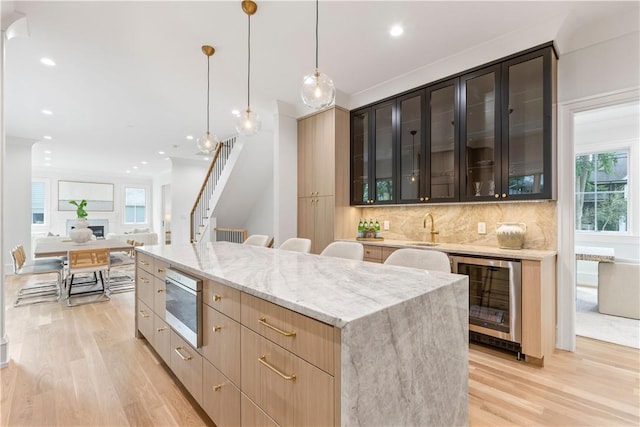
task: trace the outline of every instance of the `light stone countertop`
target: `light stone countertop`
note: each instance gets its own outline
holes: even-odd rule
[[[213,243],[138,247],[136,250],[164,259],[172,266],[197,276],[208,278],[337,327],[342,328],[349,323],[451,284],[466,283],[466,276],[358,261],[222,242]]]
[[[450,254],[485,256],[493,256],[502,258],[534,260],[542,260],[548,257],[553,257],[557,255],[556,251],[547,250],[525,249],[514,250],[512,249],[502,249],[496,246],[486,246],[467,244],[438,243],[435,245],[419,245],[416,243],[425,243],[421,242],[401,240],[385,239],[381,241],[376,241],[368,240],[359,242],[366,245],[382,246],[400,248],[413,248],[438,250]],[[357,241],[353,238],[351,239],[338,239],[345,241]]]

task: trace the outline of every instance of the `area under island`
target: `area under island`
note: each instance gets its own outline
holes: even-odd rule
[[[156,246],[136,248],[136,336],[145,338],[217,425],[306,425],[393,426],[466,425],[468,421],[468,280],[466,276],[369,263],[223,242],[205,244]],[[166,290],[165,275],[169,267],[203,280],[202,301],[202,345],[198,348],[189,345],[167,322],[165,312],[171,297]]]

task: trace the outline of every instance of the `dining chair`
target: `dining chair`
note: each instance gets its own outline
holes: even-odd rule
[[[311,249],[311,245],[312,243],[310,239],[302,238],[289,238],[280,245],[279,249],[283,250],[299,252],[304,253],[309,253]]]
[[[90,301],[95,302],[111,299],[108,297],[110,265],[110,250],[107,248],[92,248],[90,249],[68,250],[68,275],[69,277],[67,295],[67,305],[72,307],[71,297],[81,295],[101,292],[103,298],[97,301]],[[96,281],[73,283],[74,274],[92,273],[96,279]],[[78,291],[72,294],[72,288],[74,287],[87,286],[91,286],[91,288],[84,291]],[[95,290],[98,280],[101,284],[101,288]],[[106,273],[106,280],[102,274]]]
[[[435,250],[407,248],[402,248],[392,252],[383,264],[402,266],[435,271],[451,272],[451,265],[448,256],[443,252]]]
[[[245,245],[257,246],[266,247],[271,247],[273,244],[273,238],[267,235],[254,234],[249,236],[243,243]]]
[[[44,263],[27,263],[24,248],[20,245],[15,247],[11,250],[11,254],[13,262],[13,271],[16,276],[34,276],[48,274],[57,274],[57,280],[53,282],[51,281],[38,282],[34,284],[27,284],[18,290],[14,306],[24,305],[27,303],[49,302],[58,301],[61,295],[61,288],[63,276],[64,265],[60,262],[55,261]]]
[[[362,244],[358,242],[337,241],[331,243],[322,251],[320,255],[325,256],[337,257],[342,258],[362,261],[364,254],[364,248]]]

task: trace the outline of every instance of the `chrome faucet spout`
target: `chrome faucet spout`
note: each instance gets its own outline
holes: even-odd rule
[[[431,224],[431,228],[430,232],[431,240],[432,243],[435,243],[435,236],[440,232],[435,230],[434,224],[434,220],[433,215],[429,212],[427,212],[423,218],[423,228],[427,229],[427,218],[430,218]]]

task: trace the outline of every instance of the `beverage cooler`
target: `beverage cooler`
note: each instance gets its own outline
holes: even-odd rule
[[[521,347],[521,264],[518,260],[495,259],[455,256],[451,256],[452,268],[455,273],[467,275],[469,279],[469,328],[470,340],[476,341],[506,349],[517,353],[520,359]]]

